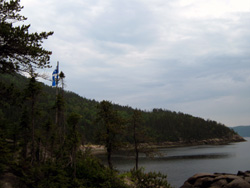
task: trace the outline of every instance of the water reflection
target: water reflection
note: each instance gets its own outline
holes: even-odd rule
[[[152,159],[159,160],[178,160],[195,159],[211,159],[226,158],[231,157],[232,154],[224,153],[213,153],[209,154],[204,154],[188,155],[174,156],[158,157]]]
[[[168,175],[168,179],[172,186],[179,187],[183,184],[186,179],[199,172],[203,172],[212,173],[217,172],[236,173],[240,170],[243,171],[250,170],[250,154],[249,150],[250,146],[250,138],[247,138],[248,142],[244,142],[231,144],[227,145],[219,145],[213,146],[209,145],[172,148],[165,148],[159,149],[158,154],[153,158],[148,157],[144,154],[140,154],[139,163],[139,167],[144,167],[146,171],[159,171],[163,173]],[[115,167],[122,172],[126,172],[133,168],[135,164],[135,160],[132,152],[120,152],[116,153],[112,156],[112,160]],[[106,160],[106,155],[100,155],[99,157],[105,162]]]
[[[210,148],[202,149],[202,153],[200,148],[197,153],[193,151],[197,149],[199,148],[194,148],[180,152],[181,148],[178,149],[180,150],[171,150],[167,148],[168,149],[162,149],[153,155],[153,157],[150,157],[141,152],[139,155],[139,159],[142,160],[183,160],[202,159],[214,159],[225,158],[229,158],[235,155],[235,153],[231,151],[232,152],[212,152],[214,153],[208,152],[210,150],[206,150],[208,149],[212,149]],[[115,153],[112,155],[112,159],[117,160],[121,159],[132,160],[135,158],[132,152],[120,151],[119,153]],[[99,155],[99,158],[105,160],[105,155]],[[213,150],[215,149],[214,147]]]

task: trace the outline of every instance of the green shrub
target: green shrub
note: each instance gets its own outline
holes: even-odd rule
[[[46,187],[53,188],[128,188],[128,186],[124,183],[123,179],[119,177],[117,172],[106,167],[95,157],[90,155],[78,155],[78,159],[76,165],[76,175],[72,176],[74,169],[71,165],[66,167],[60,161],[54,162],[49,162],[37,164],[33,164],[33,165],[28,162],[13,166],[12,171],[18,178],[19,187],[24,188],[42,188]]]
[[[167,175],[165,175],[159,172],[158,173],[154,172],[151,172],[145,173],[143,168],[138,169],[140,170],[134,170],[136,169],[131,170],[132,181],[134,181],[136,185],[137,188],[171,188],[171,187],[167,180]]]
[[[32,166],[29,166],[28,169],[22,170],[21,169],[22,177],[21,175],[20,179],[22,182],[22,184],[27,186],[28,187],[45,188],[43,187],[58,188],[65,188],[69,187],[69,179],[67,176],[67,174],[64,169],[60,166],[54,163],[47,163],[45,164],[36,165]]]
[[[77,167],[76,174],[76,178],[81,185],[90,188],[95,188],[93,187],[99,188],[103,187],[104,188],[127,188],[127,187],[122,179],[118,177],[118,175],[115,171],[108,168],[101,164],[99,160],[92,156],[84,156],[84,158],[78,162]]]

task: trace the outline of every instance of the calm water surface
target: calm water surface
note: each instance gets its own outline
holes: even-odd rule
[[[227,145],[220,145],[212,146],[214,145],[194,146],[186,147],[170,148],[160,149],[161,156],[158,156],[152,159],[147,157],[142,154],[139,159],[139,166],[144,167],[146,171],[152,171],[161,172],[168,175],[168,180],[172,186],[177,188],[181,186],[188,178],[197,173],[205,172],[212,173],[219,172],[232,173],[236,174],[239,170],[243,171],[250,170],[250,138],[245,138],[247,142],[234,143]],[[114,164],[115,168],[121,171],[128,171],[134,167],[134,158],[125,154],[115,154],[112,159]],[[102,158],[105,156],[99,156]]]

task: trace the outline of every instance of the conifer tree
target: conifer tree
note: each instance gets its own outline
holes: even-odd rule
[[[133,139],[134,144],[135,158],[135,169],[138,170],[139,153],[139,146],[141,139],[142,135],[144,134],[141,128],[142,118],[141,114],[139,110],[134,110],[132,117],[132,123]]]
[[[25,91],[25,96],[28,102],[29,102],[30,108],[31,126],[31,130],[32,134],[31,135],[32,139],[31,150],[31,163],[33,163],[34,162],[36,158],[35,153],[35,130],[36,126],[35,128],[36,121],[35,123],[36,118],[36,114],[37,108],[36,110],[36,105],[38,98],[39,94],[40,94],[42,89],[39,83],[37,82],[35,77],[31,77],[30,80],[30,81]]]
[[[42,46],[43,40],[46,39],[53,34],[53,32],[29,33],[30,25],[21,25],[21,23],[27,19],[27,18],[19,14],[23,7],[20,4],[20,0],[0,0],[0,63],[0,73],[10,73],[22,71],[29,72],[32,70],[34,71],[38,68],[46,68],[50,67],[49,64],[50,56],[53,52],[45,50]]]
[[[65,85],[64,81],[65,77],[65,74],[61,71],[59,75],[59,80],[61,84],[61,87],[60,92],[57,97],[57,116],[58,116],[57,118],[58,124],[60,131],[59,131],[61,134],[61,142],[64,142],[65,136],[65,130],[66,132],[65,123],[65,115],[64,117],[65,106],[64,89],[64,85]]]
[[[68,148],[65,149],[70,150],[69,157],[70,159],[69,164],[73,169],[73,176],[76,177],[76,168],[77,160],[76,162],[77,156],[77,152],[80,145],[80,137],[78,129],[78,124],[81,117],[79,114],[75,113],[71,113],[67,121],[68,123],[68,134],[67,143]]]
[[[151,155],[152,157],[155,153],[156,155],[156,150],[150,146],[150,142],[154,141],[153,140],[153,139],[149,134],[150,131],[147,129],[143,123],[142,111],[135,109],[130,120],[129,130],[128,130],[130,135],[131,135],[134,148],[135,156],[135,170],[138,170],[139,158],[139,152],[144,153],[147,155]]]
[[[100,129],[105,131],[100,133],[101,135],[99,139],[103,144],[104,142],[107,152],[107,158],[110,169],[114,168],[113,167],[111,160],[111,156],[114,150],[122,144],[121,141],[118,136],[122,137],[121,136],[123,131],[123,125],[124,121],[123,120],[113,108],[111,102],[107,101],[103,101],[99,104],[98,109],[98,113],[97,122],[98,122],[104,127]]]
[[[28,149],[29,139],[31,136],[30,132],[31,128],[30,130],[30,124],[29,126],[30,119],[28,113],[27,107],[24,107],[24,109],[22,113],[20,124],[20,133],[21,139],[20,137],[21,154],[21,158],[25,161],[27,159],[28,153]]]
[[[10,146],[8,142],[7,141],[6,136],[6,132],[4,124],[6,123],[2,113],[0,109],[0,175],[2,175],[8,167],[8,166],[10,162]]]

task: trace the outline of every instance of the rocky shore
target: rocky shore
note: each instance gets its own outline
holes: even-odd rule
[[[208,173],[202,173],[196,174],[188,179],[181,187],[182,188],[250,188],[250,171],[248,171],[244,172],[240,171],[236,174],[216,173],[212,174]]]
[[[189,146],[204,145],[220,145],[227,144],[235,142],[241,142],[246,141],[244,138],[238,135],[233,135],[232,137],[228,138],[218,138],[199,140],[182,141],[174,142],[169,142],[155,143],[151,143],[143,144],[145,148],[150,148],[154,149],[158,148],[162,148],[181,147]],[[96,145],[88,144],[89,145],[81,146],[81,150],[86,151],[86,150],[90,150],[92,154],[102,154],[106,153],[106,150],[104,146],[100,145]],[[133,150],[133,145],[132,147],[131,145],[121,149],[122,150]]]
[[[184,141],[172,142],[166,142],[155,144],[153,144],[153,147],[157,148],[161,148],[178,147],[187,146],[204,145],[220,145],[227,144],[235,142],[240,142],[247,141],[244,138],[238,135],[233,135],[232,137],[228,138],[215,138],[211,139],[197,140]]]

